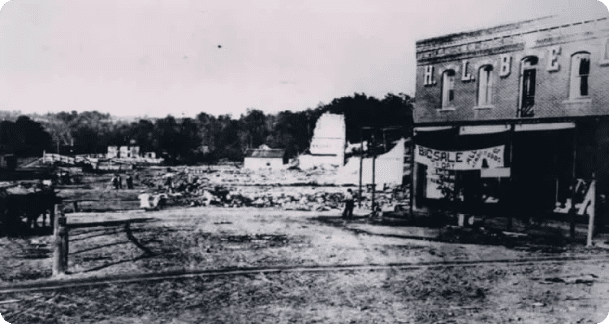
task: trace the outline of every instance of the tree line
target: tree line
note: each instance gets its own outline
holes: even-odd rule
[[[319,104],[316,108],[299,111],[282,111],[276,114],[267,114],[257,109],[248,109],[246,113],[234,118],[230,114],[212,115],[201,111],[195,118],[177,118],[171,115],[155,119],[143,119],[133,122],[117,120],[109,114],[94,111],[49,113],[45,115],[15,116],[5,112],[1,114],[3,120],[0,124],[0,144],[5,152],[13,152],[19,156],[40,156],[43,151],[65,154],[77,154],[106,153],[108,146],[138,145],[141,152],[155,152],[170,164],[179,163],[216,162],[222,160],[241,161],[247,148],[256,148],[263,144],[273,148],[284,148],[288,157],[294,157],[308,150],[317,119],[325,112],[345,115],[347,140],[351,143],[369,139],[372,132],[367,128],[381,128],[391,126],[402,126],[386,135],[392,138],[409,137],[412,125],[413,99],[404,94],[389,94],[380,99],[356,93],[352,96],[337,98],[328,104]]]

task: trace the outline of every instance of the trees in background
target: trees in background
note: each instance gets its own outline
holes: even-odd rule
[[[46,131],[40,123],[34,121],[26,116],[19,116],[15,121],[3,120],[0,124],[0,146],[5,153],[12,153],[19,157],[34,156],[38,156],[42,155],[43,151],[50,148],[52,139],[50,134]]]
[[[324,107],[325,111],[338,114],[344,114],[346,123],[347,133],[347,140],[352,143],[359,142],[361,137],[367,140],[368,133],[360,134],[362,127],[373,127],[381,129],[393,126],[404,126],[400,131],[390,133],[395,137],[409,137],[412,130],[413,119],[412,121],[413,100],[409,96],[402,93],[396,95],[392,94],[388,94],[381,100],[361,94],[355,94],[351,97],[344,97],[335,99],[329,104]]]
[[[30,137],[22,139],[30,145],[23,152],[33,153],[41,147],[65,154],[106,153],[108,145],[139,145],[142,152],[155,152],[171,163],[213,162],[223,159],[234,161],[242,160],[245,150],[265,144],[272,148],[285,148],[288,156],[293,157],[308,149],[317,120],[325,112],[345,115],[347,138],[350,143],[359,142],[360,137],[367,139],[368,133],[361,133],[362,127],[374,127],[403,126],[402,128],[387,134],[389,140],[409,136],[412,125],[412,99],[404,94],[388,94],[381,99],[356,93],[352,96],[337,98],[328,104],[301,111],[282,111],[276,114],[267,114],[257,109],[251,109],[237,118],[227,114],[216,116],[202,112],[194,118],[176,118],[170,115],[159,119],[143,119],[131,123],[113,120],[112,116],[95,111],[78,113],[74,111],[47,114],[41,118],[44,135],[31,123],[38,124],[28,119],[20,122],[28,127],[28,131],[40,135],[40,141],[36,142]],[[10,125],[0,123],[0,135],[13,132]]]

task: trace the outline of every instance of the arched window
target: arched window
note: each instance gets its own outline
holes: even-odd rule
[[[445,70],[442,75],[442,108],[446,108],[452,106],[455,96],[454,90],[455,78],[455,70]]]
[[[492,104],[492,99],[493,77],[493,65],[486,65],[479,68],[478,85],[478,106],[487,106]]]
[[[588,80],[590,72],[590,54],[586,52],[582,52],[576,53],[571,57],[570,87],[570,99],[584,98],[589,96],[589,85]]]
[[[521,93],[520,106],[518,116],[521,117],[533,117],[534,115],[535,94],[536,84],[536,69],[538,61],[538,58],[534,56],[530,56],[522,60],[521,67]]]

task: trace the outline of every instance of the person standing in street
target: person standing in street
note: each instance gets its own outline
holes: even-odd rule
[[[127,173],[126,180],[127,189],[133,189],[133,179],[131,175]]]
[[[345,195],[344,200],[345,204],[345,208],[343,213],[343,217],[347,218],[351,218],[353,217],[354,199],[353,194],[351,189],[348,189],[346,194]]]
[[[172,193],[173,192],[173,188],[172,175],[167,173],[165,181],[165,186],[166,190],[168,193]]]
[[[118,182],[118,178],[116,174],[111,178],[112,187],[113,186],[115,190],[118,190],[119,188]]]

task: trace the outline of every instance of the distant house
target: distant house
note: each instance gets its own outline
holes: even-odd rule
[[[108,153],[106,154],[106,158],[135,158],[140,157],[140,147],[138,146],[123,146],[119,147],[115,146],[108,146]]]
[[[139,146],[121,146],[119,150],[119,157],[122,158],[135,158],[140,156],[140,150]]]
[[[258,149],[248,149],[246,152],[244,162],[244,168],[253,170],[264,169],[281,169],[286,161],[285,156],[285,149],[271,149],[265,146]]]
[[[116,158],[118,157],[118,153],[119,151],[117,146],[108,146],[107,154],[106,157],[109,158]]]

